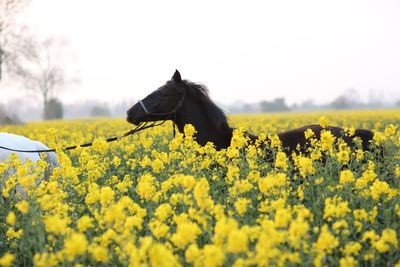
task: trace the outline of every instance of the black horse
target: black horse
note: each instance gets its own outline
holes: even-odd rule
[[[207,88],[203,85],[197,84],[186,80],[182,80],[180,73],[176,70],[171,80],[153,92],[133,106],[127,112],[127,122],[137,125],[144,122],[155,121],[172,120],[177,126],[180,132],[183,132],[185,124],[192,124],[197,131],[196,140],[199,144],[204,145],[208,142],[213,142],[217,150],[229,147],[234,129],[229,126],[224,112],[217,106],[212,101],[208,95]],[[299,144],[301,149],[304,153],[307,146],[307,142],[304,133],[307,129],[311,129],[319,139],[321,132],[324,128],[319,125],[309,125],[278,134],[283,146],[288,155],[295,150]],[[344,129],[339,127],[329,126],[324,129],[329,130],[336,138],[341,138],[352,147],[355,145],[353,138],[344,134]],[[370,141],[373,137],[373,132],[363,129],[355,129],[355,137],[360,137],[362,141],[363,150],[368,150]],[[253,142],[257,139],[257,135],[247,134]]]

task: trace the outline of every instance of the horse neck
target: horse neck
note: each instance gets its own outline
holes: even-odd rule
[[[227,126],[221,127],[220,129],[216,129],[207,114],[205,108],[202,104],[195,100],[187,96],[176,116],[176,124],[180,132],[183,133],[185,124],[192,124],[195,128],[197,132],[196,135],[196,140],[199,144],[204,146],[208,142],[213,142],[215,146],[218,150],[229,147],[232,136],[233,129]]]

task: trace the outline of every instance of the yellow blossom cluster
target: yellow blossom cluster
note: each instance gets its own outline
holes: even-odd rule
[[[1,126],[1,131],[24,135],[56,148],[60,166],[50,169],[45,159],[35,162],[22,162],[13,154],[7,162],[0,162],[0,266],[197,266],[351,266],[399,266],[400,204],[400,111],[376,111],[296,114],[246,115],[231,116],[229,123],[236,128],[229,148],[217,151],[212,143],[202,146],[195,142],[196,129],[191,125],[186,126],[183,133],[172,136],[171,125],[152,128],[112,143],[105,142],[107,137],[123,134],[131,126],[122,120],[108,119],[40,122],[17,126]],[[290,156],[282,147],[277,133],[309,124],[320,124],[324,129],[319,136],[310,129],[303,132],[308,147],[307,154],[296,149]],[[362,150],[362,146],[351,147],[328,131],[331,125],[343,126],[345,135],[352,138],[357,128],[373,129],[374,137],[369,151]],[[93,147],[64,151],[63,147],[93,141]],[[259,136],[257,142],[250,142],[245,132],[252,132]]]

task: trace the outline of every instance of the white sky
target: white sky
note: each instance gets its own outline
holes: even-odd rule
[[[283,96],[291,103],[313,98],[319,102],[328,102],[348,88],[356,88],[365,100],[370,89],[384,90],[387,98],[400,98],[400,0],[378,1],[359,0],[327,1],[231,1],[190,1],[186,0],[162,1],[92,0],[32,0],[31,6],[27,9],[23,19],[36,31],[65,37],[69,39],[77,56],[76,63],[81,73],[81,84],[72,91],[61,95],[64,102],[93,98],[103,101],[142,98],[168,80],[176,67],[181,73],[183,78],[206,84],[213,99],[221,103],[229,104],[238,100],[249,102]]]

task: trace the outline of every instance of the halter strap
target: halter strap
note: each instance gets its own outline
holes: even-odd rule
[[[149,119],[150,116],[168,116],[167,119],[164,120],[164,122],[172,116],[173,128],[173,135],[175,138],[175,132],[176,116],[176,112],[182,107],[186,94],[186,90],[184,90],[182,96],[180,100],[172,111],[168,112],[160,113],[154,113],[149,111],[142,100],[139,100],[138,102]]]
[[[147,116],[149,113],[149,111],[148,110],[142,101],[143,100],[139,100],[138,103],[139,103],[146,114]]]

